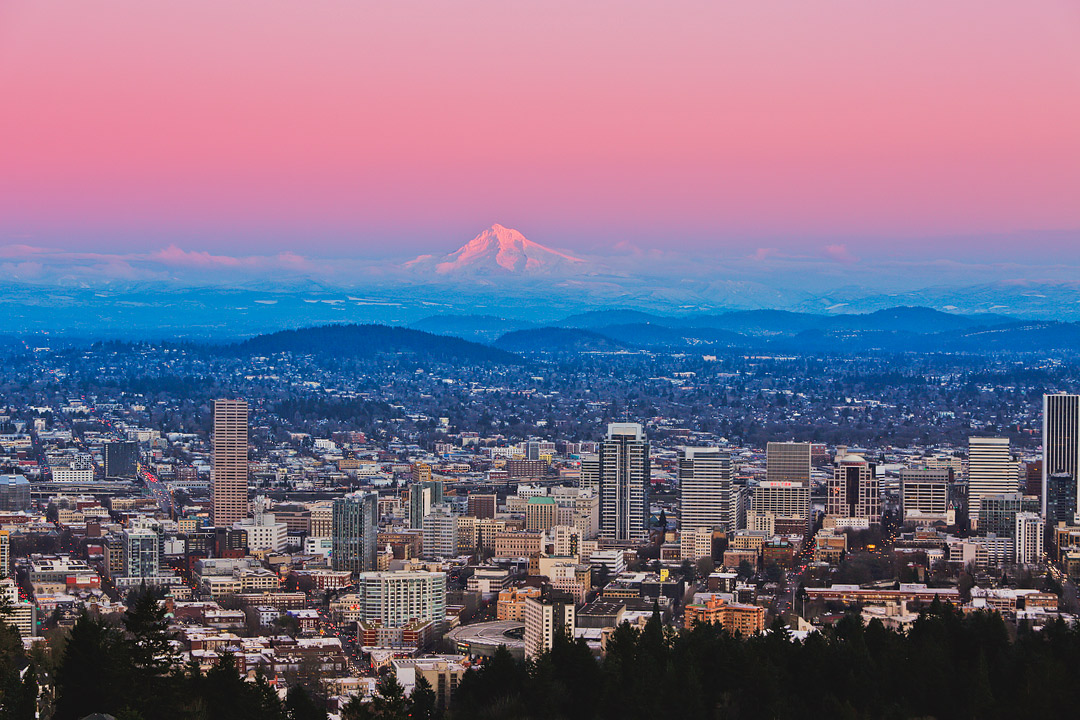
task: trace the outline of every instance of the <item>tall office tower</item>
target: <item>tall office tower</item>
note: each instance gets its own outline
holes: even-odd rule
[[[600,484],[600,456],[597,454],[586,454],[581,457],[579,488],[586,489],[591,488],[596,490],[599,494]]]
[[[829,481],[826,505],[826,514],[834,517],[866,519],[870,524],[878,524],[881,520],[881,504],[880,485],[876,475],[875,466],[867,462],[861,455],[849,454],[838,459],[833,476]]]
[[[1077,509],[1077,483],[1075,477],[1067,473],[1057,473],[1047,476],[1045,483],[1045,493],[1044,502],[1046,526],[1053,529],[1060,523],[1073,524]]]
[[[332,508],[332,549],[331,554],[333,570],[346,570],[355,573],[371,571],[377,569],[378,494],[374,492],[355,492],[334,500]]]
[[[1030,512],[1018,512],[1015,517],[1015,528],[1013,533],[1015,552],[1015,561],[1020,564],[1035,564],[1040,562],[1044,553],[1044,546],[1045,524],[1038,513]]]
[[[608,426],[607,439],[602,443],[600,459],[601,517],[601,536],[604,541],[612,543],[634,543],[647,540],[649,532],[649,494],[650,470],[649,445],[641,425],[634,423],[613,423]]]
[[[730,497],[731,493],[731,471],[730,454],[715,447],[684,447],[679,452],[678,468],[680,513],[680,531],[684,532],[699,529],[720,529],[726,532],[735,530]]]
[[[766,480],[773,482],[801,482],[808,485],[810,480],[812,448],[811,443],[785,442],[768,442],[766,452]]]
[[[104,460],[104,472],[106,478],[135,478],[139,456],[137,441],[111,441],[104,444],[103,452]]]
[[[413,483],[409,488],[409,513],[410,529],[422,529],[424,517],[430,512],[433,506],[443,503],[443,480],[428,480]]]
[[[440,504],[434,506],[422,520],[423,540],[423,555],[433,557],[451,558],[456,555],[458,537],[457,533],[458,527],[457,516],[453,515],[448,505]]]
[[[1043,409],[1043,434],[1042,487],[1042,516],[1047,518],[1047,483],[1049,476],[1064,473],[1074,478],[1080,477],[1080,394],[1044,394]],[[1076,501],[1076,506],[1080,508],[1080,496]]]
[[[10,539],[8,531],[0,531],[0,577],[6,577],[10,575],[11,571],[10,544]]]
[[[497,509],[497,494],[487,494],[473,493],[468,496],[467,501],[467,515],[480,519],[495,517]]]
[[[1026,496],[1018,492],[1010,493],[988,494],[981,497],[978,525],[979,534],[993,534],[999,537],[1012,537],[1015,525],[1015,518],[1018,513],[1025,512],[1039,512],[1039,498],[1035,496]]]
[[[770,524],[775,532],[785,534],[805,534],[809,531],[810,508],[810,489],[808,483],[785,481],[763,481],[754,488],[749,512],[747,516],[746,524],[749,529],[769,516],[773,516]]]
[[[214,429],[212,459],[213,507],[213,523],[219,527],[230,528],[247,515],[248,488],[248,427],[249,407],[247,402],[238,400],[215,400],[214,405]]]
[[[1009,439],[996,437],[970,437],[969,441],[968,476],[968,509],[969,519],[973,528],[977,528],[981,502],[981,498],[986,495],[1016,492],[1018,483],[1016,468],[1010,453]]]
[[[899,476],[901,488],[901,507],[904,522],[917,524],[941,522],[951,524],[955,521],[955,515],[950,516],[949,490],[953,475],[951,469],[905,468],[900,470]]]

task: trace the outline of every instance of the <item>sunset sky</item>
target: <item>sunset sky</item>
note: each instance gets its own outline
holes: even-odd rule
[[[100,252],[177,249],[239,255],[284,253],[369,256],[448,251],[495,221],[518,228],[541,243],[595,253],[614,246],[772,255],[799,253],[835,254],[841,261],[871,257],[953,258],[980,252],[989,258],[1080,260],[1080,5],[1073,0],[819,0],[720,2],[556,2],[363,2],[359,0],[97,0],[4,0],[0,5],[0,245]]]

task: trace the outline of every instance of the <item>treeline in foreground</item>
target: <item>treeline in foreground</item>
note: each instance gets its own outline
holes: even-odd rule
[[[802,642],[794,641],[781,629],[747,639],[734,638],[717,626],[703,624],[682,633],[665,630],[656,618],[639,632],[625,625],[615,630],[603,661],[597,663],[582,644],[561,642],[531,665],[515,664],[503,653],[481,670],[466,675],[453,702],[452,718],[565,718],[569,719],[692,718],[965,718],[1074,717],[1080,702],[1080,630],[1060,622],[1036,633],[1022,627],[1013,642],[1000,615],[980,613],[965,615],[949,606],[934,604],[906,635],[888,630],[877,620],[864,627],[858,614],[846,616],[830,631],[811,634]]]
[[[435,707],[435,694],[426,682],[408,699],[391,675],[379,684],[383,695],[372,702],[350,702],[343,720],[503,719],[684,718],[961,718],[1072,717],[1080,703],[1080,629],[1058,622],[1036,633],[1022,625],[1012,639],[999,614],[965,614],[935,602],[906,634],[887,630],[876,620],[864,627],[858,615],[848,615],[830,629],[795,642],[782,627],[752,638],[733,637],[716,625],[701,625],[683,633],[662,626],[657,617],[640,630],[623,624],[610,639],[604,660],[596,661],[585,644],[559,638],[553,649],[530,663],[516,662],[505,649],[465,676],[445,713]],[[320,698],[296,684],[282,702],[266,680],[243,682],[228,655],[205,674],[192,664],[178,669],[170,658],[165,619],[154,600],[137,601],[119,628],[84,616],[73,627],[50,678],[53,689],[43,717],[73,720],[94,712],[107,712],[122,720],[259,718],[269,720],[326,720]],[[19,658],[6,627],[0,654],[4,681],[0,691],[0,720],[34,718],[35,673],[19,673]]]

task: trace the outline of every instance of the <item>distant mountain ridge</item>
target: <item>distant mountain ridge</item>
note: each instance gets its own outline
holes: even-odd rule
[[[901,332],[919,334],[1002,325],[1018,322],[1013,318],[993,314],[971,315],[952,314],[921,307],[897,307],[865,314],[841,314],[829,315],[776,310],[738,310],[717,314],[663,315],[628,309],[599,310],[576,314],[548,323],[548,327],[571,328],[597,331],[628,342],[631,329],[657,337],[692,337],[704,341],[731,341],[740,336],[782,337],[810,331],[831,332]],[[435,315],[411,324],[412,328],[491,343],[505,333],[544,327],[539,324],[493,316]]]
[[[970,352],[975,353],[1036,350],[1080,352],[1080,323],[1049,321],[1021,321],[990,314],[964,316],[919,307],[900,307],[865,314],[820,315],[782,311],[738,311],[724,314],[669,317],[625,310],[599,311],[571,316],[553,326],[511,331],[493,340],[496,347],[523,353],[550,351],[559,352],[637,350],[710,352],[734,349],[791,353],[868,352]]]
[[[373,324],[367,325],[341,324],[287,330],[256,336],[231,346],[232,351],[241,354],[271,354],[285,352],[304,354],[370,358],[383,354],[408,354],[439,362],[465,361],[470,362],[490,362],[500,364],[521,364],[522,358],[503,350],[450,336],[437,335],[412,329]]]

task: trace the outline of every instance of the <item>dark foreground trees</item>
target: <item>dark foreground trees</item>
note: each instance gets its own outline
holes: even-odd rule
[[[784,631],[742,640],[708,624],[675,635],[654,620],[640,631],[625,625],[613,632],[604,661],[596,663],[582,644],[563,640],[530,665],[516,663],[503,651],[478,670],[466,673],[450,711],[453,719],[590,718],[732,718],[952,718],[1069,717],[1080,704],[1080,630],[1058,623],[1035,634],[1023,628],[1012,642],[1000,616],[980,613],[965,616],[949,606],[934,605],[906,635],[888,630],[875,620],[865,627],[857,615],[846,616],[834,629],[793,642]]]
[[[261,675],[255,682],[247,682],[240,677],[233,657],[227,653],[205,674],[195,662],[178,668],[163,608],[149,592],[135,594],[121,626],[85,615],[78,619],[68,637],[56,674],[56,701],[53,720],[76,720],[92,713],[105,713],[126,720],[325,720],[326,712],[301,688],[292,688],[284,702]]]
[[[420,685],[409,699],[392,676],[380,682],[381,696],[372,702],[352,702],[342,715],[347,720],[425,720],[447,715],[447,720],[548,718],[574,720],[678,717],[687,719],[794,718],[952,718],[1071,717],[1080,703],[1080,630],[1059,622],[1035,633],[1022,623],[1013,638],[998,614],[968,614],[934,602],[906,635],[885,629],[878,620],[864,626],[857,614],[844,617],[835,627],[797,642],[781,627],[755,638],[735,638],[717,626],[703,625],[678,633],[654,619],[640,630],[625,624],[612,632],[603,661],[595,660],[584,643],[560,639],[551,650],[528,664],[516,661],[503,648],[478,669],[467,672],[447,711],[437,707],[434,689]],[[56,673],[55,719],[70,720],[103,711],[123,720],[190,719],[325,720],[321,702],[298,685],[282,701],[264,679],[244,682],[228,654],[206,674],[195,665],[169,667],[167,627],[156,603],[135,601],[121,626],[83,616],[72,629]],[[33,718],[33,672],[19,674],[28,662],[0,625],[1,718]]]

